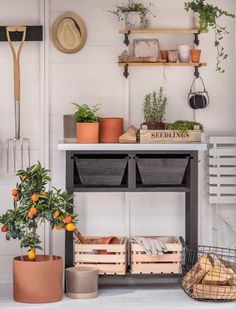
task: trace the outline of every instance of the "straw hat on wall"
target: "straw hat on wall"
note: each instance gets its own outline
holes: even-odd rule
[[[73,12],[68,11],[57,17],[52,26],[52,41],[55,47],[59,50],[65,53],[76,53],[84,47],[87,37],[87,32],[85,24],[83,20],[80,16]]]

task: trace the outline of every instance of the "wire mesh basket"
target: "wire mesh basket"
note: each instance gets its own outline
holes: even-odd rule
[[[192,298],[199,301],[226,302],[236,300],[236,250],[209,246],[198,246],[198,250],[194,250],[186,247],[184,250],[183,257],[184,266],[183,270],[182,287],[186,294]]]

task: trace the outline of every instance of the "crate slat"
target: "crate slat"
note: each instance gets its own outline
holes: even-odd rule
[[[143,273],[144,274],[159,273],[157,274],[164,273],[180,273],[180,271],[181,267],[179,263],[167,263],[149,264],[138,264],[132,263],[131,270],[132,273],[135,274]]]
[[[172,142],[174,143],[195,142],[201,142],[201,136],[202,132],[199,130],[189,130],[185,132],[182,132],[174,130],[140,130],[140,143],[144,144],[146,143],[150,144],[151,143],[168,143]]]
[[[80,263],[84,262],[88,262],[93,263],[91,262],[98,263],[120,263],[124,262],[124,254],[85,254],[77,254],[76,252],[75,257],[75,262],[80,262]]]
[[[161,262],[180,262],[181,260],[181,255],[180,253],[172,254],[165,254],[157,256],[154,256],[145,254],[141,254],[133,252],[132,253],[132,262],[154,262],[152,263]]]
[[[109,253],[125,253],[126,250],[123,244],[121,245],[111,245],[93,244],[75,244],[75,251],[78,252],[91,252],[99,250],[105,250]]]
[[[82,266],[82,265],[96,269],[99,269],[99,274],[103,274],[112,275],[116,274],[119,275],[125,275],[126,273],[126,265],[122,264],[113,264],[115,265],[107,264],[97,264],[81,263],[76,263],[77,266]]]

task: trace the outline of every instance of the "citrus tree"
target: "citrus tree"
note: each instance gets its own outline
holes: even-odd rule
[[[14,203],[13,209],[9,209],[4,214],[0,216],[0,223],[2,223],[1,231],[6,234],[6,240],[17,239],[20,241],[21,250],[24,248],[28,248],[28,257],[30,260],[34,260],[36,256],[36,249],[42,250],[40,238],[37,232],[38,227],[45,222],[49,222],[52,229],[72,231],[75,229],[76,215],[72,213],[73,207],[73,195],[67,193],[61,190],[57,190],[56,188],[46,191],[46,188],[50,180],[49,170],[45,169],[39,162],[25,170],[19,170],[16,175],[19,176],[20,180],[12,191],[12,195]]]

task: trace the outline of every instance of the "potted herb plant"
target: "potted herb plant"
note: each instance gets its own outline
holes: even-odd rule
[[[189,130],[198,130],[202,132],[204,131],[203,125],[201,123],[193,121],[183,120],[178,120],[168,126],[169,131],[170,130],[174,130],[179,131],[183,133],[188,131]]]
[[[82,104],[74,103],[75,107],[76,107],[76,111],[74,114],[74,118],[76,122],[77,143],[87,144],[91,143],[98,143],[99,141],[99,118],[98,114],[99,110],[98,104],[92,107],[90,107],[86,104]]]
[[[144,99],[143,106],[143,110],[145,122],[142,124],[146,125],[148,130],[152,130],[165,129],[165,125],[164,123],[166,111],[167,101],[167,97],[165,96],[163,87],[160,87],[159,92],[153,91],[153,92],[146,95]]]
[[[20,180],[12,191],[12,195],[14,203],[14,207],[0,216],[0,223],[3,225],[1,229],[6,235],[7,240],[14,239],[18,239],[20,242],[21,255],[13,259],[13,295],[15,300],[19,302],[32,303],[43,303],[59,301],[62,297],[63,262],[62,257],[51,255],[37,255],[36,250],[41,250],[41,243],[38,231],[41,224],[47,221],[52,229],[72,231],[75,229],[76,216],[72,212],[73,206],[72,202],[73,196],[67,193],[54,188],[46,191],[46,187],[50,180],[49,171],[41,166],[39,162],[25,170],[20,170],[16,173]],[[28,249],[27,255],[22,254],[24,249]]]
[[[193,0],[195,1],[185,2],[185,10],[198,14],[199,24],[198,26],[201,31],[211,28],[214,30],[215,36],[215,41],[214,43],[217,50],[216,72],[217,71],[224,74],[225,70],[221,66],[221,62],[225,60],[228,56],[223,46],[222,45],[222,41],[225,35],[229,33],[226,27],[219,25],[218,20],[221,16],[225,16],[235,18],[235,15],[219,8],[219,7],[212,4],[207,3],[206,0]]]
[[[152,14],[154,18],[156,16],[151,13],[151,11],[150,7],[153,5],[150,2],[146,7],[142,2],[130,1],[128,2],[130,3],[122,3],[121,5],[117,5],[115,10],[109,10],[107,11],[117,16],[118,20],[119,21],[124,20],[125,22],[125,28],[128,29],[135,29],[144,28],[146,27],[147,17],[148,14]]]

